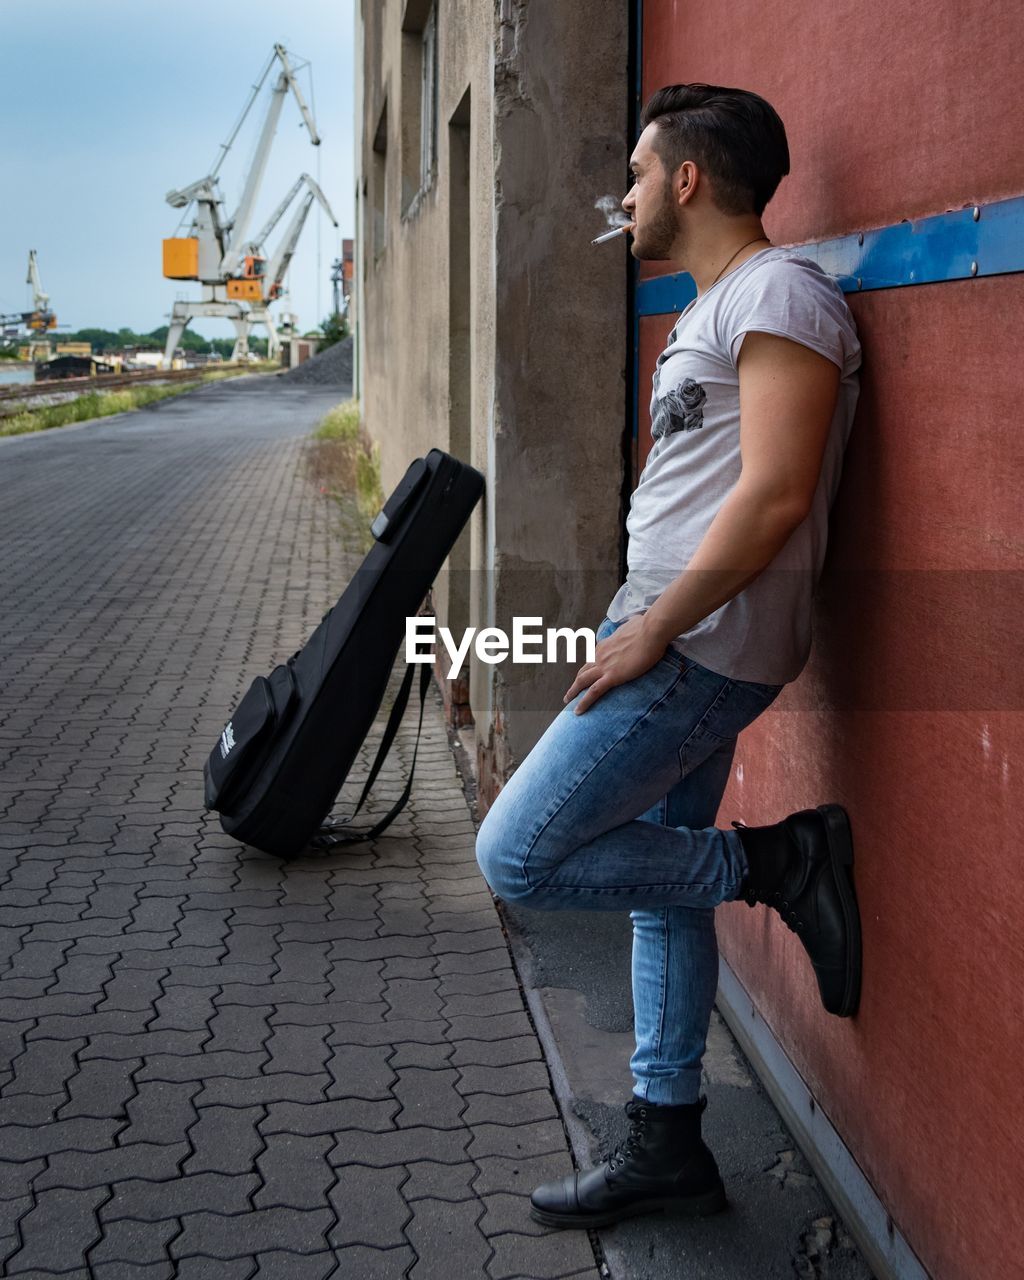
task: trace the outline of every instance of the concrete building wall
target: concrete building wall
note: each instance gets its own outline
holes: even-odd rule
[[[380,446],[385,491],[394,485],[412,459],[439,445],[483,471],[488,489],[434,594],[439,621],[452,627],[510,625],[514,615],[541,616],[545,626],[596,626],[617,584],[621,521],[626,342],[624,247],[592,247],[589,241],[602,224],[593,201],[624,189],[627,160],[627,6],[618,1],[461,0],[364,0],[361,14],[363,81],[358,265],[360,390],[367,427]],[[473,660],[466,681],[448,690],[453,718],[475,720],[481,794],[486,804],[559,708],[574,665],[492,666]],[[421,93],[415,43],[433,8],[436,14],[438,62],[436,166],[425,191],[415,192]]]
[[[364,3],[364,117],[361,198],[361,394],[365,423],[380,447],[384,489],[391,490],[412,460],[437,446],[486,471],[486,439],[478,406],[489,403],[493,363],[493,290],[491,286],[493,230],[491,123],[486,109],[474,111],[474,101],[488,101],[493,23],[490,8],[464,0],[445,0],[437,7],[409,0]],[[482,543],[480,508],[449,559],[461,572],[441,575],[434,600],[440,620],[454,629],[469,626],[468,571]],[[423,31],[433,11],[436,16],[437,85],[434,163],[420,182]],[[449,262],[453,185],[459,226],[457,279],[453,280]],[[451,324],[460,325],[456,344],[463,357],[452,380]]]

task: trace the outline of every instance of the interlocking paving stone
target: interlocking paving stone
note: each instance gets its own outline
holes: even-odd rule
[[[508,954],[503,942],[500,946],[492,946],[489,950],[466,953],[453,953],[438,956],[436,971],[438,976],[457,973],[464,974],[472,974],[508,970]]]
[[[197,1054],[209,1038],[207,1031],[160,1030],[135,1033],[97,1034],[91,1038],[88,1044],[79,1053],[79,1061],[84,1061],[94,1058],[119,1059],[144,1058],[151,1061],[158,1054],[184,1056]]]
[[[217,1005],[240,1004],[263,1005],[272,999],[279,1008],[284,1001],[320,1007],[330,995],[326,984],[281,984],[272,987],[269,983],[260,984],[244,983],[225,983],[216,1001]]]
[[[374,1023],[352,1022],[337,1026],[328,1036],[328,1044],[356,1044],[366,1046],[393,1046],[408,1040],[417,1041],[428,1044],[439,1044],[446,1040],[446,1023],[439,1021],[388,1020]]]
[[[256,1208],[279,1206],[301,1209],[314,1208],[322,1204],[326,1190],[335,1183],[335,1171],[326,1163],[325,1154],[334,1142],[333,1135],[318,1135],[304,1136],[293,1133],[282,1133],[275,1136],[257,1160],[257,1167],[264,1184],[255,1195],[253,1203]]]
[[[183,1173],[216,1172],[227,1174],[248,1172],[264,1143],[256,1129],[264,1114],[261,1107],[239,1107],[211,1105],[198,1109],[199,1118],[186,1133],[193,1151],[184,1162]]]
[[[521,1012],[524,1006],[520,991],[516,988],[503,991],[483,994],[460,994],[451,996],[441,1005],[441,1017],[452,1018],[462,1015],[477,1016]]]
[[[451,1040],[469,1039],[492,1040],[503,1040],[532,1033],[532,1024],[524,1011],[487,1015],[457,1015],[449,1019],[447,1037]]]
[[[61,1092],[47,1095],[39,1095],[24,1093],[10,1095],[0,1099],[0,1126],[11,1124],[20,1125],[40,1126],[53,1120],[61,1107],[67,1103],[67,1093]]]
[[[166,1145],[177,1141],[199,1117],[193,1102],[202,1087],[198,1082],[184,1082],[180,1083],[149,1081],[139,1085],[137,1095],[127,1102],[126,1110],[130,1123],[119,1137],[122,1145],[139,1141]]]
[[[463,1113],[463,1119],[466,1124],[472,1126],[491,1123],[513,1125],[536,1120],[557,1119],[557,1111],[549,1089],[539,1089],[531,1092],[501,1096],[481,1093],[468,1096],[468,1105]]]
[[[417,1258],[410,1245],[404,1244],[392,1249],[380,1250],[358,1245],[336,1249],[337,1269],[332,1275],[337,1280],[405,1280],[410,1266]]]
[[[97,1006],[97,1011],[126,1011],[144,1010],[151,1012],[155,1002],[162,994],[161,978],[167,971],[161,968],[137,969],[115,963],[111,979],[104,984],[105,999]]]
[[[126,1124],[122,1119],[74,1119],[41,1126],[11,1125],[0,1128],[0,1150],[5,1160],[24,1161],[62,1151],[101,1152],[110,1149],[117,1131]]]
[[[491,1255],[491,1246],[476,1225],[482,1213],[481,1205],[474,1201],[425,1200],[417,1201],[415,1214],[406,1228],[406,1234],[417,1254],[417,1261],[410,1272],[410,1280],[451,1280],[454,1260],[465,1276],[484,1275],[484,1267]]]
[[[396,1071],[400,1068],[410,1066],[436,1069],[449,1066],[453,1048],[450,1044],[433,1044],[423,1045],[412,1042],[406,1042],[398,1046],[390,1056],[388,1060],[390,1067]]]
[[[479,1093],[491,1093],[501,1096],[530,1092],[537,1089],[546,1089],[548,1085],[548,1075],[546,1066],[542,1061],[535,1060],[502,1066],[481,1065],[473,1064],[462,1066],[459,1091],[465,1095]],[[456,1057],[453,1064],[461,1065]]]
[[[132,1081],[132,1072],[141,1065],[142,1059],[126,1059],[118,1062],[100,1061],[83,1062],[82,1069],[68,1080],[70,1099],[59,1111],[59,1119],[68,1120],[75,1116],[90,1116],[100,1119],[105,1116],[125,1116],[125,1106],[136,1090]]]
[[[514,1231],[490,1239],[495,1253],[487,1268],[487,1274],[494,1280],[513,1280],[517,1277],[528,1276],[533,1280],[555,1280],[582,1269],[593,1257],[584,1233],[576,1231],[562,1231],[536,1235]]]
[[[251,1197],[259,1187],[260,1180],[255,1172],[236,1176],[205,1173],[180,1176],[161,1181],[153,1181],[138,1179],[120,1182],[114,1186],[111,1198],[101,1209],[100,1216],[102,1222],[125,1220],[156,1222],[169,1218],[183,1217],[201,1210],[210,1210],[226,1215],[243,1213],[248,1209]]]
[[[126,1263],[117,1261],[99,1263],[90,1266],[88,1273],[81,1274],[89,1280],[176,1280],[177,1272],[173,1262],[164,1260],[157,1262],[142,1264],[135,1262]],[[62,1273],[61,1280],[65,1280],[66,1273]]]
[[[465,1149],[473,1135],[468,1129],[439,1130],[421,1126],[390,1132],[368,1134],[355,1131],[342,1132],[338,1136],[338,1142],[328,1155],[332,1165],[359,1163],[382,1167],[416,1160],[433,1159],[449,1162],[457,1162],[465,1159]]]
[[[271,1060],[265,1069],[268,1075],[281,1072],[312,1073],[320,1072],[332,1054],[332,1048],[325,1043],[328,1028],[323,1025],[311,1025],[275,1024],[266,1045]]]
[[[422,1125],[443,1129],[461,1127],[461,1114],[465,1107],[465,1101],[456,1091],[455,1086],[459,1076],[455,1069],[430,1069],[410,1067],[400,1070],[398,1080],[393,1086],[393,1093],[403,1106],[395,1119],[399,1127]]]
[[[431,929],[436,933],[446,937],[449,933],[479,934],[481,930],[489,931],[493,919],[494,903],[489,901],[485,909],[435,910],[431,912]]]
[[[235,1107],[256,1104],[270,1104],[278,1101],[300,1103],[314,1103],[322,1100],[326,1079],[323,1075],[278,1073],[271,1075],[204,1077],[201,1092],[194,1097],[195,1106],[202,1106],[223,1104]]]
[[[337,1274],[335,1257],[332,1251],[325,1250],[315,1254],[301,1255],[278,1250],[273,1250],[257,1254],[258,1268],[254,1274],[254,1280],[320,1280],[333,1274]]]
[[[331,1244],[360,1243],[378,1248],[390,1248],[405,1243],[403,1228],[413,1215],[400,1188],[408,1175],[402,1166],[380,1169],[351,1164],[337,1169],[337,1179],[331,1188],[329,1198],[337,1216],[337,1223],[328,1234]]]
[[[332,961],[325,976],[332,986],[332,998],[337,998],[342,992],[346,1000],[373,1003],[380,1001],[385,981],[381,975],[381,962]]]
[[[480,1172],[473,1185],[478,1196],[484,1197],[496,1192],[512,1192],[527,1198],[536,1185],[571,1172],[572,1162],[567,1152],[529,1157],[486,1156],[475,1159]]]
[[[218,1005],[206,1024],[209,1035],[202,1047],[206,1052],[241,1047],[261,1051],[273,1034],[269,1022],[269,1016],[274,1010],[272,1005],[259,1006],[239,1005]]]
[[[166,1264],[166,1245],[180,1230],[180,1224],[174,1219],[155,1222],[126,1219],[107,1223],[104,1227],[102,1238],[89,1253],[90,1265],[122,1263],[139,1265],[162,1263]]]
[[[382,982],[389,982],[395,979],[433,979],[438,961],[435,956],[395,956],[384,961],[381,970]]]
[[[77,1070],[75,1056],[88,1043],[82,1039],[69,1039],[64,1041],[49,1038],[28,1040],[24,1052],[12,1062],[16,1075],[16,1084],[6,1090],[8,1096],[19,1093],[49,1094],[59,1091]]]
[[[384,991],[384,999],[388,1006],[387,1017],[391,1020],[406,1018],[414,1019],[435,1020],[442,1016],[442,1001],[437,991],[437,981],[433,979],[394,978],[388,981]]]
[[[522,1197],[506,1192],[497,1192],[483,1198],[485,1212],[479,1223],[481,1232],[488,1237],[500,1235],[506,1232],[518,1232],[523,1234],[538,1235],[547,1234],[551,1229],[533,1221],[529,1216],[527,1204]]]
[[[390,1045],[366,1046],[343,1042],[339,1044],[329,1037],[334,1052],[326,1065],[334,1083],[328,1088],[328,1098],[386,1099],[391,1097],[391,1085],[395,1078],[394,1065],[390,1060],[393,1051]],[[421,1048],[446,1047],[442,1045],[428,1045]]]
[[[401,1104],[393,1099],[374,1101],[348,1097],[334,1101],[319,1101],[311,1103],[275,1102],[268,1105],[266,1118],[260,1122],[260,1132],[265,1135],[284,1133],[313,1135],[320,1134],[341,1134],[350,1128],[370,1132],[387,1132],[393,1128],[393,1119]]]
[[[35,1206],[21,1221],[20,1228],[23,1245],[5,1263],[7,1274],[14,1276],[35,1270],[47,1274],[66,1270],[80,1262],[91,1245],[101,1237],[95,1209],[110,1195],[106,1187],[98,1186],[83,1190],[56,1189],[41,1193]]]
[[[272,1019],[272,1025],[289,1024],[316,1026],[327,1024],[370,1025],[381,1026],[388,1012],[387,1005],[382,1001],[378,1003],[326,999],[316,1003],[282,1001],[278,1003]]]
[[[304,437],[341,393],[252,379],[213,387],[144,412],[42,437],[0,442],[5,478],[0,634],[0,1052],[0,1272],[97,1280],[359,1280],[512,1275],[554,1275],[555,1250],[526,1216],[531,1185],[571,1167],[540,1053],[489,893],[476,868],[473,830],[434,692],[428,705],[411,803],[380,841],[282,862],[235,843],[201,807],[204,756],[252,678],[296,650],[347,581],[363,553],[339,536],[338,507],[309,481]],[[415,728],[406,722],[364,814],[372,822],[402,791]],[[338,804],[351,809],[383,727],[380,716]],[[596,1273],[585,1236],[557,1274]]]
[[[459,1200],[472,1199],[474,1195],[471,1184],[478,1171],[474,1164],[467,1162],[459,1164],[444,1164],[434,1161],[426,1160],[408,1164],[409,1178],[402,1188],[402,1193],[407,1203],[424,1198],[432,1199]]]
[[[7,1199],[0,1199],[0,1239],[6,1239],[14,1235],[19,1221],[29,1212],[33,1204],[33,1199],[29,1194],[18,1197]]]
[[[507,1125],[480,1123],[473,1126],[473,1136],[466,1153],[473,1159],[486,1156],[503,1155],[528,1157],[565,1149],[565,1137],[560,1122],[556,1120],[546,1120],[529,1123]]]
[[[257,1269],[255,1263],[249,1258],[231,1260],[198,1256],[176,1259],[175,1280],[252,1280]]]
[[[61,1187],[84,1189],[141,1176],[166,1179],[176,1176],[180,1164],[190,1149],[185,1141],[171,1145],[165,1145],[139,1142],[92,1152],[65,1150],[50,1154],[47,1168],[35,1182],[36,1188]]]
[[[203,1080],[210,1076],[232,1076],[241,1080],[257,1074],[267,1059],[266,1052],[224,1051],[183,1055],[165,1053],[150,1056],[137,1077],[139,1081],[154,1080],[177,1081]]]
[[[327,1207],[307,1211],[274,1206],[247,1213],[227,1216],[206,1212],[192,1213],[184,1219],[182,1233],[172,1242],[171,1251],[173,1257],[200,1254],[221,1259],[228,1259],[277,1248],[299,1253],[322,1250],[326,1233],[334,1221],[334,1213]]]

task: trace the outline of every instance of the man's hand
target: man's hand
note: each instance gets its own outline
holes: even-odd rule
[[[643,615],[637,615],[621,625],[609,636],[596,645],[594,663],[583,664],[562,702],[569,703],[583,688],[587,691],[575,708],[575,714],[582,714],[610,689],[630,681],[650,670],[663,656],[667,647],[664,641],[653,636],[644,626]]]

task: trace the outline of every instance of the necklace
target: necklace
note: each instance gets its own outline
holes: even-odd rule
[[[761,235],[748,242],[736,250],[720,271],[708,289],[714,286],[721,278],[725,271],[743,249],[760,240],[767,240],[767,236]]]

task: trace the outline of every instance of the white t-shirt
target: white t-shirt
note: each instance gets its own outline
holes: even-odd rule
[[[645,610],[688,565],[719,508],[739,478],[741,468],[738,357],[744,333],[755,331],[777,334],[809,347],[833,361],[841,371],[840,389],[811,511],[765,570],[748,587],[674,641],[672,646],[707,668],[734,679],[779,685],[797,678],[810,652],[812,598],[825,554],[829,510],[839,483],[842,460],[857,401],[861,351],[853,319],[839,285],[815,263],[790,249],[769,247],[752,256],[688,305],[678,319],[654,373],[651,414],[654,443],[631,500],[628,520],[628,576],[607,610],[612,622]]]

